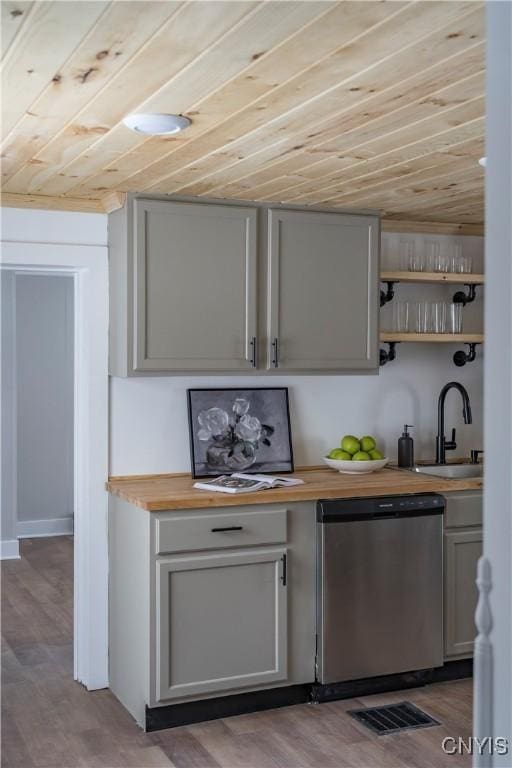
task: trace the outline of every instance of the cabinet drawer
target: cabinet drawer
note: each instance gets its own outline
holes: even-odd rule
[[[482,526],[483,522],[483,491],[466,491],[468,492],[450,493],[444,494],[446,501],[445,519],[444,523],[446,529],[457,528],[465,528],[475,526]]]
[[[160,554],[237,547],[285,543],[287,539],[287,509],[273,510],[228,512],[223,514],[201,513],[189,513],[183,516],[156,520],[156,554]]]

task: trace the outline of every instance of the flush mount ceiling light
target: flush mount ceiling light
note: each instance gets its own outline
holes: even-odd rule
[[[148,135],[170,135],[175,134],[185,129],[191,124],[191,120],[181,115],[150,113],[136,113],[126,116],[122,121],[127,127],[136,132]]]
[[[479,165],[485,168],[486,166],[487,157],[483,157],[479,159]]]

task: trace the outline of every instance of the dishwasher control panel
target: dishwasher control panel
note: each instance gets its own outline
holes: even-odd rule
[[[443,514],[445,506],[445,500],[441,495],[433,493],[420,494],[388,497],[373,497],[346,499],[335,499],[321,500],[317,502],[317,521],[321,523],[336,522],[345,520],[370,519],[389,517],[412,516],[427,514]]]

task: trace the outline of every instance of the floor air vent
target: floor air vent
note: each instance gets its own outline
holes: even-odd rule
[[[440,723],[409,702],[405,701],[394,704],[354,710],[348,710],[349,714],[378,735],[385,735],[399,732],[403,730],[421,728],[440,725]]]

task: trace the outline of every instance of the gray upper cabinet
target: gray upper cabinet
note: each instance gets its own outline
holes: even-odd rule
[[[130,197],[124,208],[109,215],[110,309],[110,373],[119,376],[201,372],[308,371],[378,370],[378,278],[379,226],[377,217],[297,210],[271,209],[263,205],[204,203]]]
[[[378,278],[379,226],[376,217],[270,209],[269,213],[268,289],[269,297],[267,309],[268,331],[267,367],[298,371],[374,369],[378,367]]]
[[[163,371],[184,370],[243,370],[251,367],[252,356],[251,341],[256,335],[256,213],[255,209],[137,200],[135,204],[135,232],[134,296],[135,304],[134,354],[135,370]]]
[[[155,372],[240,371],[253,369],[257,315],[256,302],[257,262],[256,209],[244,207],[167,202],[157,200],[137,199],[129,202],[125,209],[112,215],[109,223],[111,302],[111,330],[110,369],[113,376]]]

